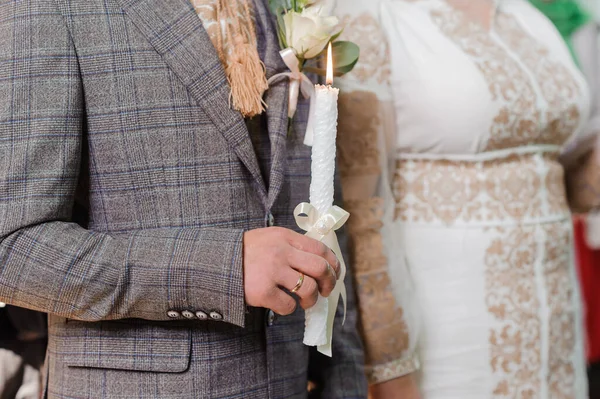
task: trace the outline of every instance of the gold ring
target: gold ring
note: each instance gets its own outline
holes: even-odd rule
[[[289,292],[293,293],[296,293],[302,286],[304,281],[305,275],[301,273],[299,277],[296,286]]]

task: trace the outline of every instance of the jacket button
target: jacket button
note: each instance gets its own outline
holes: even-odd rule
[[[194,313],[188,310],[184,310],[181,314],[182,314],[182,316],[188,319],[192,319],[196,317],[195,316]]]
[[[267,221],[268,227],[272,227],[275,226],[275,219],[272,213],[269,213],[267,217]]]
[[[174,310],[170,310],[167,312],[167,316],[170,318],[179,318],[181,316],[180,313]]]
[[[208,319],[208,315],[205,312],[201,311],[197,311],[196,313],[196,317],[201,320],[206,320]]]
[[[211,319],[218,321],[222,320],[223,318],[223,316],[219,313],[215,311],[211,311],[210,314]]]
[[[275,313],[271,310],[270,309],[267,313],[267,324],[269,327],[273,326],[273,325],[275,321]]]

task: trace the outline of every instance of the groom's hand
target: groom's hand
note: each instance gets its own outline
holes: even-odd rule
[[[340,264],[334,253],[325,245],[318,241],[284,228],[272,227],[249,231],[244,234],[243,244],[244,248],[243,255],[245,299],[248,306],[268,308],[281,315],[287,315],[293,313],[296,307],[296,301],[289,293],[297,284],[301,275],[305,275],[303,283],[295,294],[299,297],[300,304],[305,310],[311,307],[316,303],[319,291],[322,296],[327,297],[335,287],[337,278],[340,274]]]

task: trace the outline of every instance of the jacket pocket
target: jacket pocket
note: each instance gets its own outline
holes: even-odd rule
[[[191,345],[191,330],[189,325],[172,322],[158,322],[134,319],[129,319],[116,321],[86,322],[63,319],[59,321],[53,316],[50,324],[48,352],[57,360],[71,367],[79,367],[171,373],[178,373],[186,371],[190,365]]]

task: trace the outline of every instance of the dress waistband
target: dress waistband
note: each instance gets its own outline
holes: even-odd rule
[[[406,160],[455,161],[475,162],[497,160],[507,158],[514,155],[555,154],[561,153],[562,147],[557,145],[549,144],[537,144],[532,145],[481,152],[470,154],[436,153],[413,153],[398,151],[396,155],[397,159]]]
[[[570,213],[566,198],[563,167],[557,160],[557,153],[536,153],[513,154],[503,158],[476,161],[417,159],[400,159],[396,161],[396,169],[393,185],[396,204],[395,216],[397,221],[429,225],[472,227],[543,223],[569,219]]]

